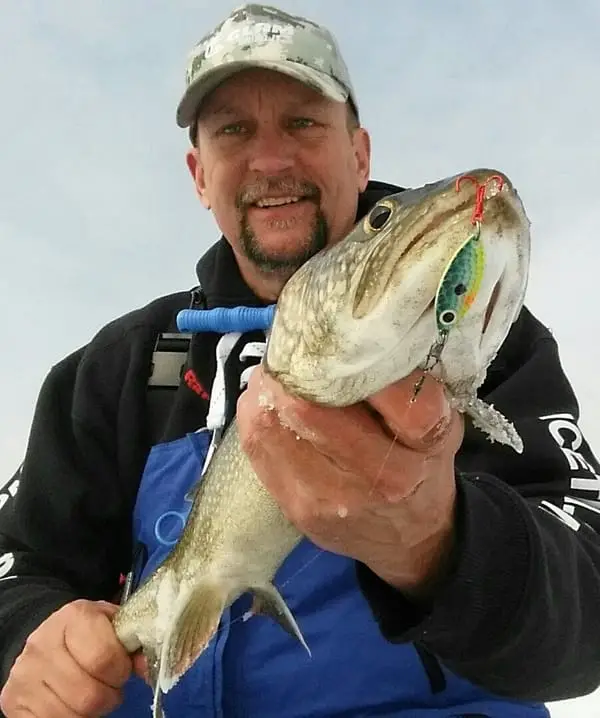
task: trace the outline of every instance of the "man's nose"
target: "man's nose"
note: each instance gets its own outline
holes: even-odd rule
[[[250,171],[265,175],[277,174],[288,171],[295,165],[295,148],[293,139],[282,130],[273,128],[261,128],[256,134],[252,143],[249,165]]]

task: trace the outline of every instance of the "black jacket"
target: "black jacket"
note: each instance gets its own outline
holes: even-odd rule
[[[600,682],[600,537],[600,470],[577,426],[578,404],[559,362],[556,341],[525,307],[491,368],[479,395],[513,420],[525,443],[525,452],[520,456],[468,427],[456,464],[458,492],[456,568],[429,606],[414,605],[358,563],[358,582],[384,635],[391,641],[415,641],[424,658],[444,663],[455,672],[499,694],[548,702],[592,691]],[[55,609],[77,597],[110,599],[118,593],[119,575],[130,570],[131,518],[138,485],[151,442],[147,403],[152,354],[158,333],[172,327],[176,312],[190,305],[190,291],[159,299],[108,324],[89,343],[53,367],[40,392],[23,465],[0,495],[0,677],[2,684],[29,634]],[[209,306],[260,305],[260,300],[244,285],[227,243],[221,238],[198,263],[197,272]],[[172,439],[203,424],[208,407],[208,401],[183,382],[169,398],[170,413],[164,417],[162,439]],[[204,387],[211,387],[216,336],[202,334],[192,340],[189,360]],[[359,217],[380,197],[398,188],[373,182],[361,199]]]

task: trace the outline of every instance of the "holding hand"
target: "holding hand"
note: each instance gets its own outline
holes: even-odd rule
[[[413,403],[414,385],[422,373],[417,372],[373,396],[365,403],[344,408],[322,407],[290,396],[258,366],[253,372],[246,390],[239,399],[237,417],[241,442],[256,472],[288,518],[313,542],[325,549],[354,558],[366,564],[385,581],[409,595],[425,596],[443,575],[452,551],[455,495],[454,459],[463,437],[462,417],[450,407],[441,384],[428,375]]]
[[[145,662],[141,654],[131,658],[118,640],[110,619],[117,609],[116,605],[100,601],[76,600],[62,607],[45,620],[31,635],[14,665],[0,697],[0,708],[7,718],[33,717],[42,718],[66,718],[78,716],[101,716],[115,709],[121,702],[121,689],[134,669],[143,678],[145,673]]]

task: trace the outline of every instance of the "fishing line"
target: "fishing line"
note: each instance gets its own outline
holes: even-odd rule
[[[397,436],[398,435],[394,434],[390,443],[386,454],[383,460],[380,468],[373,482],[370,490],[368,496],[370,497],[372,496],[382,474],[386,464],[389,459],[394,446],[397,441]]]

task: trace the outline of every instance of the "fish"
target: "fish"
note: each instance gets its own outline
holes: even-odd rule
[[[489,438],[522,453],[522,441],[512,422],[476,394],[523,305],[528,281],[530,257],[530,223],[521,198],[508,176],[498,170],[480,168],[382,197],[341,241],[309,258],[286,282],[277,301],[261,362],[265,372],[277,380],[288,393],[318,404],[341,407],[358,403],[418,369],[441,382],[452,404]],[[272,580],[278,569],[303,536],[287,518],[256,475],[240,443],[235,417],[219,440],[193,492],[191,509],[180,538],[166,558],[120,606],[112,619],[116,635],[130,654],[141,650],[147,659],[153,718],[162,716],[162,696],[171,690],[196,661],[217,632],[223,612],[245,592],[253,596],[251,613],[269,616],[311,653],[298,624]],[[415,384],[413,400],[418,401],[419,386]]]
[[[312,258],[293,274],[280,294],[264,359],[265,372],[280,382],[288,393],[322,405],[342,407],[357,403],[419,369],[424,369],[443,384],[451,404],[464,414],[493,441],[503,442],[522,454],[523,444],[512,424],[498,411],[478,398],[477,392],[524,303],[529,277],[531,250],[531,224],[519,194],[506,174],[481,168],[381,198],[344,240]]]

